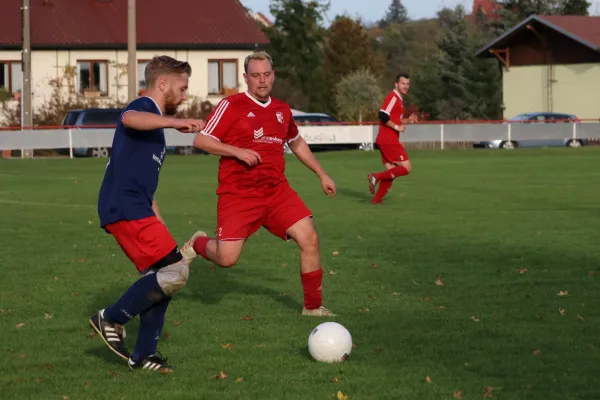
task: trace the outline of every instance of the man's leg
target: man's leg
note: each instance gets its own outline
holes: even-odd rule
[[[199,254],[206,260],[214,263],[221,267],[226,268],[236,265],[239,259],[245,243],[245,239],[231,240],[222,240],[218,241],[207,236],[199,236],[187,242],[182,249],[182,253],[185,253],[185,258],[194,259]]]
[[[300,276],[303,288],[304,302],[303,315],[322,316],[335,316],[331,311],[322,306],[322,281],[323,277],[318,236],[313,224],[312,214],[295,191],[286,185],[281,188],[270,200],[269,212],[265,221],[264,227],[276,236],[284,240],[295,239],[300,249]]]
[[[372,201],[373,204],[377,204],[382,203],[383,198],[391,188],[393,180],[401,176],[408,175],[412,169],[408,156],[402,144],[397,144],[380,146],[381,158],[387,170],[377,173],[370,173],[368,176],[370,190],[373,194],[378,184],[379,186]]]

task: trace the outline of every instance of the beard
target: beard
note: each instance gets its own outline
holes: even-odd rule
[[[165,114],[168,115],[172,116],[176,115],[178,108],[181,103],[175,101],[175,96],[172,91],[169,91],[165,96]]]

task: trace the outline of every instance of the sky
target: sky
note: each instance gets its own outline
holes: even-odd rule
[[[392,0],[330,0],[330,9],[328,15],[329,23],[337,15],[346,14],[352,17],[360,17],[365,22],[374,22],[382,18],[385,14]],[[445,7],[453,7],[459,4],[463,5],[468,12],[470,12],[473,4],[473,0],[402,0],[405,6],[411,19],[418,19],[434,17],[439,10]],[[272,15],[269,12],[269,6],[270,0],[241,0],[242,4],[256,12],[261,12],[272,19]],[[600,15],[600,0],[591,0],[592,4],[589,10],[590,14],[596,15]]]

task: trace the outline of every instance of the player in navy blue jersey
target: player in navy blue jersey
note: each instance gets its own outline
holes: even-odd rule
[[[132,101],[123,112],[116,128],[110,157],[99,193],[98,210],[101,228],[113,235],[119,245],[142,275],[114,304],[95,313],[89,321],[93,329],[98,333],[113,352],[127,361],[130,368],[135,369],[160,370],[171,367],[157,351],[158,340],[164,324],[164,317],[172,295],[184,287],[188,279],[189,269],[161,216],[154,196],[166,153],[164,128],[173,128],[185,133],[197,133],[205,126],[202,120],[180,119],[172,117],[186,98],[191,69],[190,64],[165,56],[157,56],[150,61],[145,70],[145,79],[148,86],[147,95]],[[140,328],[134,352],[130,353],[124,341],[125,335],[124,325],[137,315],[140,315]]]

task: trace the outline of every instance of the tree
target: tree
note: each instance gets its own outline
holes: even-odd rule
[[[335,98],[338,111],[340,118],[353,121],[367,119],[375,119],[378,113],[379,108],[383,99],[383,94],[381,89],[378,84],[378,79],[372,72],[367,69],[362,69],[350,73],[341,79],[335,88]]]
[[[580,15],[585,16],[589,15],[588,10],[591,4],[591,3],[586,0],[563,0],[561,7],[561,15]]]
[[[392,1],[385,16],[379,23],[380,27],[384,28],[391,24],[396,23],[403,23],[409,20],[407,11],[405,7],[400,0],[392,0]]]
[[[317,108],[323,83],[314,77],[323,75],[317,71],[323,71],[323,55],[322,44],[324,36],[324,30],[321,26],[324,14],[328,8],[328,4],[318,0],[312,0],[307,2],[300,0],[272,0],[270,7],[271,14],[275,17],[274,26],[264,29],[270,40],[268,49],[274,59],[277,77],[301,91],[309,99],[311,108]]]

